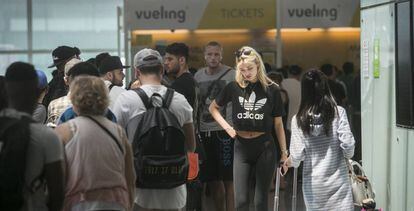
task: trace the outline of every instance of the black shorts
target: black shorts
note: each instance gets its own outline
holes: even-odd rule
[[[201,163],[200,168],[200,177],[201,181],[205,182],[216,181],[233,181],[233,163],[234,141],[224,130],[222,131],[200,132],[201,139],[206,155],[206,160]]]

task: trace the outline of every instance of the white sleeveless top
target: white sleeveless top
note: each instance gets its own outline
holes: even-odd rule
[[[67,143],[65,147],[67,162],[67,170],[66,201],[70,207],[80,202],[96,201],[107,202],[115,202],[120,204],[124,207],[128,207],[129,202],[128,197],[128,192],[125,174],[125,147],[122,141],[126,137],[119,126],[102,116],[97,116],[93,117],[110,131],[117,139],[119,145],[100,127],[94,122],[86,117],[80,116],[68,122],[71,128],[73,135],[72,139]],[[121,146],[122,151],[118,147]]]

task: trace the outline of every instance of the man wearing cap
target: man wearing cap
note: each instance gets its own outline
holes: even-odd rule
[[[125,76],[124,72],[123,74],[123,69],[128,68],[130,67],[128,66],[124,66],[118,56],[108,56],[100,63],[99,70],[101,78],[103,79],[105,83],[109,90],[109,95],[110,103],[109,108],[113,108],[114,103],[119,95],[124,91],[126,90],[122,88],[123,84],[123,80]]]
[[[67,74],[67,79],[68,83],[69,83],[75,80],[75,78],[81,75],[86,75],[99,77],[99,72],[95,65],[92,64],[88,62],[80,62],[71,67]],[[70,102],[70,106],[65,109],[61,114],[57,120],[55,125],[59,125],[64,123],[72,119],[76,118],[77,115],[73,109],[71,101],[68,102]],[[105,117],[110,120],[116,123],[116,118],[114,114],[112,113],[110,109],[107,109],[105,113]],[[66,64],[68,65],[71,63],[69,62]],[[68,99],[70,94],[68,92]]]
[[[60,46],[53,50],[52,54],[53,62],[48,68],[56,67],[57,69],[52,72],[53,77],[49,84],[49,90],[44,99],[43,103],[47,108],[51,101],[58,98],[67,95],[67,87],[64,81],[64,69],[66,62],[73,58],[78,58],[79,60],[80,50],[76,47]]]
[[[50,102],[50,103],[48,107],[48,113],[47,122],[46,120],[47,125],[51,127],[55,127],[56,124],[59,117],[68,107],[72,106],[72,104],[69,98],[69,93],[66,94],[68,95],[65,95]],[[70,82],[69,71],[73,66],[81,62],[81,60],[77,58],[73,58],[66,62],[65,61],[64,72],[64,78],[63,76],[64,82],[66,87],[69,87]]]
[[[163,76],[163,61],[161,55],[157,51],[147,48],[138,52],[134,57],[134,69],[135,77],[139,79],[142,84],[141,88],[148,96],[152,96],[153,92],[164,96],[168,88],[160,84]],[[138,206],[138,210],[145,209],[160,209],[177,210],[183,208],[186,203],[186,197],[187,193],[185,184],[171,189],[149,189],[137,188],[135,202]],[[145,107],[137,93],[133,90],[129,90],[122,93],[116,100],[113,111],[117,118],[119,124],[126,129],[129,141],[132,143],[138,125],[139,115],[146,111]],[[169,109],[177,118],[180,124],[183,128],[184,134],[186,138],[186,149],[193,152],[195,148],[193,120],[192,115],[192,108],[183,95],[175,91]]]

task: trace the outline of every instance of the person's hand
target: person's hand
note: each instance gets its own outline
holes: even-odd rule
[[[283,157],[282,155],[282,159],[280,159],[280,164],[281,166],[280,171],[282,172],[280,172],[282,176],[285,176],[288,171],[289,171],[289,167],[285,165],[285,164],[287,160],[287,157],[284,161],[283,159],[282,161]]]
[[[280,164],[282,168],[282,176],[286,174],[289,168],[289,166],[286,166],[285,163],[288,159],[288,153],[290,153],[286,150],[283,150],[281,151]]]
[[[225,128],[225,130],[230,137],[234,139],[235,138],[237,134],[233,127],[227,127],[229,128]]]
[[[292,167],[291,158],[290,157],[286,159],[283,165],[289,168],[290,167]]]
[[[139,80],[135,80],[131,85],[130,89],[137,89],[141,86],[141,82]]]

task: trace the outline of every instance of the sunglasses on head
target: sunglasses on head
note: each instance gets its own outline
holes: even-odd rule
[[[243,49],[245,48],[241,49],[236,52],[235,53],[237,57],[238,58],[239,58],[243,55],[245,56],[249,56],[252,52],[252,50],[248,49]]]

